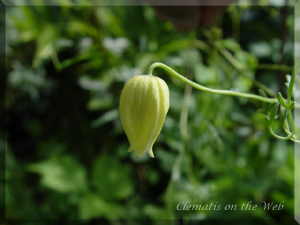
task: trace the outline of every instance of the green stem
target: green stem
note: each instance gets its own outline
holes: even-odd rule
[[[292,136],[292,134],[289,130],[289,125],[286,119],[287,118],[284,118],[285,120],[284,124],[282,126],[285,132],[288,136]]]
[[[222,48],[218,50],[220,51],[220,52],[231,64],[233,66],[240,71],[243,71],[247,68],[245,67],[234,58],[231,53],[226,50],[225,48]]]
[[[236,42],[239,43],[240,41],[240,28],[241,18],[241,14],[242,10],[240,10],[239,6],[236,5],[232,7],[231,15],[232,27],[232,35]]]
[[[188,140],[189,136],[187,128],[188,115],[189,105],[189,101],[191,97],[192,89],[192,87],[188,85],[186,85],[185,89],[184,98],[182,106],[181,114],[180,119],[180,132],[182,137],[185,141]]]
[[[295,133],[295,129],[292,117],[291,112],[292,111],[288,110],[288,119],[290,123],[291,130],[293,137]]]
[[[173,197],[172,199],[173,190],[175,182],[179,180],[180,178],[180,167],[183,160],[184,153],[182,150],[177,156],[174,164],[172,169],[171,176],[170,180],[167,187],[165,195],[165,202],[167,206],[167,209],[169,213],[170,218],[173,218],[174,216],[172,205]]]
[[[251,80],[257,87],[262,89],[272,97],[276,97],[276,95],[272,90],[261,83],[255,80],[244,74],[245,70],[248,69],[248,68],[244,66],[238,61],[224,48],[219,48],[220,53],[221,53],[226,60],[228,60],[233,67],[240,71],[243,76]],[[282,70],[280,71],[289,71],[289,72],[293,70],[292,67],[291,67],[284,65],[275,65],[261,64],[259,65],[254,67],[250,67],[250,68],[259,69]],[[197,39],[191,40],[191,44],[195,47],[205,52],[206,53],[210,53],[211,49],[208,45],[201,41]]]
[[[261,69],[274,70],[278,70],[282,71],[291,72],[293,71],[293,67],[284,65],[274,65],[264,64],[260,64],[258,65],[257,65],[256,69]]]
[[[277,103],[277,98],[269,98],[263,97],[253,94],[242,93],[228,90],[221,90],[208,88],[196,83],[191,81],[185,77],[179,74],[171,68],[162,63],[155,62],[157,63],[153,63],[149,68],[149,72],[148,75],[152,75],[154,69],[157,68],[161,68],[171,75],[177,78],[183,82],[193,87],[198,90],[204,91],[215,94],[228,95],[230,96],[243,97],[260,101],[268,103]]]
[[[207,53],[209,53],[211,50],[211,48],[205,43],[204,42],[197,39],[195,39],[191,41],[191,44],[195,47]]]
[[[289,136],[283,137],[278,135],[274,133],[275,132],[271,129],[273,128],[271,128],[269,129],[272,135],[278,139],[283,140],[288,140],[292,137],[288,135]]]
[[[292,94],[295,81],[296,74],[297,74],[300,68],[300,59],[296,64],[292,74],[290,83],[288,89],[288,96],[287,94],[288,106],[291,102]]]
[[[247,68],[248,67],[244,67],[239,61],[235,59],[229,51],[224,48],[220,48],[222,49],[219,49],[220,53],[222,54],[224,58],[230,62],[232,66],[241,72],[241,76],[242,75],[253,82],[258,88],[262,89],[268,94],[272,97],[276,97],[276,94],[269,88],[263,84],[252,78],[246,75],[245,72]]]

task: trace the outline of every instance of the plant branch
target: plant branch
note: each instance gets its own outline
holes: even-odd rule
[[[245,67],[237,60],[232,55],[229,51],[224,48],[219,49],[220,52],[226,60],[230,62],[232,66],[236,68],[236,69],[240,71],[243,76],[251,80],[254,84],[255,85],[259,88],[263,89],[266,93],[273,97],[277,96],[276,95],[272,90],[263,84],[252,78],[251,78],[245,74],[245,69],[246,71],[247,67]]]
[[[225,95],[240,97],[241,97],[258,100],[259,101],[269,103],[277,103],[277,98],[269,98],[263,97],[253,94],[242,93],[234,91],[228,90],[221,90],[208,88],[197,83],[193,82],[185,77],[179,74],[171,68],[162,63],[161,63],[155,62],[157,63],[153,63],[149,68],[149,72],[148,75],[152,75],[154,69],[156,68],[160,68],[164,69],[167,73],[175,77],[185,83],[193,87],[198,90],[204,91],[209,93]]]

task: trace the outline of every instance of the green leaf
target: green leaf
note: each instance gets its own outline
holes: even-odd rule
[[[249,92],[253,84],[253,82],[249,80],[250,79],[242,76],[238,76],[238,77],[234,79],[233,83],[233,87],[237,88],[240,92]]]
[[[241,47],[240,46],[234,39],[230,38],[226,39],[222,41],[224,47],[229,50],[235,52],[235,51],[239,51]]]
[[[197,82],[201,84],[205,84],[212,83],[216,82],[217,78],[217,68],[213,67],[209,67],[205,66],[202,64],[198,64],[197,66],[196,64],[194,71],[196,83]]]
[[[283,98],[281,93],[279,92],[278,91],[277,98],[280,104],[286,108],[287,108],[287,105],[284,99]]]
[[[281,121],[280,119],[281,123],[281,126],[284,127],[285,127],[286,122],[286,118],[288,111],[285,109],[284,109],[281,116]]]
[[[262,104],[264,112],[268,115],[269,115],[269,114],[272,109],[272,104],[267,103],[263,102]]]
[[[288,110],[294,109],[293,108],[295,104],[295,102],[291,102],[287,107]]]
[[[115,158],[107,155],[100,155],[96,161],[93,168],[92,177],[92,183],[95,188],[97,192],[102,198],[107,199],[124,199],[133,193],[133,186],[131,176],[131,168],[127,165],[123,165],[118,162]]]
[[[290,82],[289,83],[287,98],[289,102],[290,101],[292,96],[294,86],[295,78],[295,77],[299,70],[300,66],[300,60],[299,60],[296,65],[293,71]]]
[[[72,193],[85,192],[87,189],[86,171],[73,157],[69,156],[64,156],[59,158],[57,157],[49,159],[45,161],[34,164],[29,165],[29,170],[38,173],[42,176],[41,181],[42,185],[46,187],[54,190],[61,193]]]
[[[123,214],[124,216],[124,208],[120,205],[116,203],[112,203],[104,201],[101,197],[94,193],[89,192],[85,194],[81,200],[79,208],[80,218],[80,219],[85,220],[96,218],[104,217],[110,219],[119,219]]]
[[[264,109],[258,109],[257,112],[260,113],[267,115],[268,115]]]
[[[270,121],[273,122],[276,116],[278,109],[279,105],[277,102],[272,108],[270,117]]]
[[[236,58],[243,66],[248,67],[255,68],[257,66],[258,62],[257,58],[252,54],[248,52],[243,51],[239,51],[235,53],[235,56]]]
[[[159,51],[157,52],[158,58],[162,59],[168,55],[173,52],[177,52],[183,49],[189,48],[191,46],[190,39],[181,39],[177,40],[174,40],[161,47]]]
[[[264,41],[265,42],[256,42],[250,45],[250,50],[253,54],[259,58],[266,57],[270,56],[272,52],[272,50],[269,43],[268,43]]]
[[[269,127],[273,124],[272,123],[269,117],[267,117],[269,116],[265,117],[265,123],[266,123],[268,128],[271,128]]]
[[[182,60],[183,64],[182,66],[189,67],[189,68],[193,68],[197,65],[202,62],[202,60],[201,56],[199,52],[196,48],[187,48],[189,49],[184,49],[179,52],[179,58]]]
[[[112,121],[118,118],[119,114],[119,113],[118,109],[114,109],[112,110],[111,110],[105,113],[97,119],[91,122],[91,126],[94,128],[100,127],[100,126],[104,124]]]
[[[51,55],[54,50],[53,47],[54,47],[54,43],[58,37],[57,30],[54,25],[48,24],[48,25],[44,27],[42,31],[37,38],[37,48],[35,56],[35,60],[38,59],[49,59]]]
[[[266,93],[263,89],[259,89],[258,91],[261,96],[264,97],[268,97]]]
[[[267,115],[268,115],[269,110],[270,106],[270,104],[265,102],[262,102],[263,109],[260,111],[263,113]],[[263,97],[267,97],[266,98],[268,97],[265,91],[261,89],[258,90],[259,94]]]
[[[269,104],[264,102],[262,102],[263,109],[260,110],[263,111],[264,114],[268,115],[269,108]]]
[[[106,97],[102,97],[96,96],[92,98],[91,98],[87,104],[87,108],[91,111],[96,111],[104,109],[108,109],[112,107],[113,105],[113,100],[114,100],[112,96],[107,94],[108,95],[104,94],[102,95]]]
[[[156,61],[158,61],[156,55],[152,53],[147,53],[145,54],[139,54],[137,58],[137,63],[136,61],[137,68],[141,69],[139,70],[142,71],[146,71],[151,64]]]
[[[168,219],[171,220],[170,216],[168,212],[167,208],[161,207],[151,204],[148,204],[143,207],[143,213],[144,213],[154,220],[164,220]]]

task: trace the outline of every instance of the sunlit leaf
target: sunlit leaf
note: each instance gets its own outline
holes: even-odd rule
[[[73,157],[69,156],[65,156],[58,158],[51,158],[45,161],[29,165],[29,170],[33,172],[37,173],[41,175],[41,184],[46,187],[58,192],[65,193],[69,193],[71,192],[76,193],[85,192],[87,189],[86,171]]]

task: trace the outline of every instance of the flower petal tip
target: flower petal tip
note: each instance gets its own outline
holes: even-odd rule
[[[128,152],[130,152],[134,150],[132,146],[130,144],[130,146],[127,151]]]
[[[148,151],[148,152],[150,156],[150,157],[154,158],[154,156],[152,148]]]

